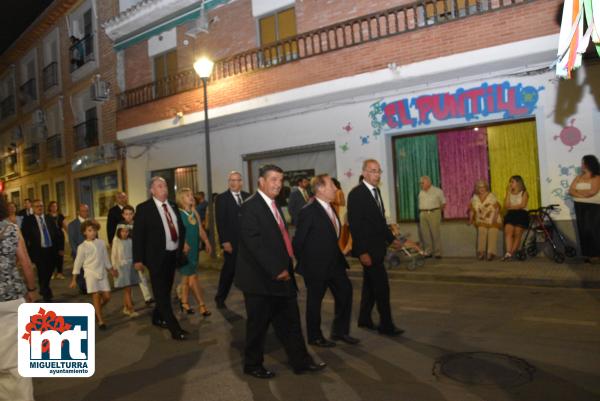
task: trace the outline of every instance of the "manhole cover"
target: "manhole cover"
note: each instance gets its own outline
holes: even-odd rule
[[[445,377],[464,384],[473,385],[493,385],[501,387],[512,387],[519,386],[532,381],[535,368],[526,361],[520,358],[505,354],[482,352],[467,352],[446,355],[436,360],[433,369],[433,373],[437,378]]]

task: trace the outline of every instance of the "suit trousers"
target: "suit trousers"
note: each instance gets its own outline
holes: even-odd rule
[[[50,286],[50,282],[53,271],[54,270],[56,254],[54,249],[50,247],[51,248],[40,248],[40,254],[36,257],[34,262],[36,266],[39,286],[39,292],[44,301],[50,301],[54,297]]]
[[[358,320],[358,325],[374,325],[371,317],[373,306],[376,304],[380,319],[379,330],[384,331],[390,331],[394,327],[391,314],[389,281],[387,273],[382,262],[378,263],[374,263],[369,267],[363,266],[363,282],[359,315]]]
[[[440,228],[441,224],[441,210],[438,209],[430,212],[422,211],[419,215],[419,225],[424,245],[424,251],[430,254],[434,254],[436,256],[441,256],[442,252],[442,248]]]
[[[64,256],[63,256],[59,254],[59,250],[54,250],[54,260],[52,268],[53,272],[60,273],[62,274],[63,272]]]
[[[264,349],[267,331],[270,323],[272,324],[276,335],[284,348],[291,365],[294,369],[302,368],[313,361],[307,350],[301,328],[300,315],[296,297],[261,295],[244,293],[247,317],[246,328],[246,340],[244,362],[245,367],[253,367],[262,366],[264,359]]]
[[[228,295],[232,285],[234,278],[235,272],[235,268],[237,256],[237,246],[235,246],[232,253],[223,252],[224,256],[224,262],[221,270],[220,275],[217,294],[215,296],[215,300],[220,301],[225,301]]]
[[[332,276],[326,280],[313,280],[305,281],[307,289],[306,319],[307,329],[307,338],[309,342],[323,337],[321,330],[321,311],[322,301],[328,287],[335,299],[334,310],[335,315],[331,331],[332,335],[349,335],[352,305],[352,285],[347,275],[343,272]]]
[[[150,269],[150,277],[155,300],[155,307],[153,312],[152,319],[155,322],[162,320],[166,322],[169,330],[172,334],[176,334],[180,332],[181,328],[173,312],[171,302],[171,291],[174,279],[176,264],[176,251],[166,251],[166,255],[163,261],[162,265]]]

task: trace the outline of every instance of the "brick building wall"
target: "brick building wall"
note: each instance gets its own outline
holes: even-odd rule
[[[556,17],[562,0],[540,0],[507,9],[470,17],[371,42],[271,68],[238,75],[212,82],[209,86],[209,108],[217,107],[277,92],[384,68],[391,62],[403,65],[468,51],[558,33],[559,27]],[[172,117],[179,111],[190,112],[202,110],[203,101],[201,91],[193,90],[118,112],[118,131]],[[309,21],[308,5],[321,14],[324,6],[334,7],[330,2],[318,8],[313,0],[295,3],[302,6],[303,21]],[[365,10],[348,10],[361,15]],[[336,14],[335,20],[348,18]]]

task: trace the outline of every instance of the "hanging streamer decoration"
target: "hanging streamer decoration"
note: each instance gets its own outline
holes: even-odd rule
[[[564,78],[570,79],[572,70],[580,68],[582,60],[582,55],[586,50],[591,39],[595,46],[596,51],[600,57],[600,1],[596,0],[565,0],[562,18],[558,49],[558,57],[556,69],[557,76]],[[584,33],[584,17],[587,24],[587,31]]]

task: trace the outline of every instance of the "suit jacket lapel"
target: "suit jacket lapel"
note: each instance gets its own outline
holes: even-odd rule
[[[362,185],[364,189],[364,191],[368,196],[371,200],[371,202],[375,207],[377,211],[380,215],[385,216],[385,208],[379,192],[378,193],[379,198],[380,198],[382,209],[380,209],[376,199],[375,199],[374,195],[370,189],[369,189],[363,181]]]
[[[166,243],[166,239],[165,235],[164,226],[160,212],[153,198],[150,198],[152,214],[154,214],[154,219],[159,222],[161,227],[164,229],[160,231],[162,240],[161,243]]]
[[[330,226],[330,231],[336,238],[337,240],[338,236],[338,235],[331,219],[327,212],[321,204],[315,199],[314,201],[317,205],[318,210],[320,210],[320,214],[325,218],[328,223],[329,228]],[[332,209],[335,217],[337,220],[337,216],[335,212],[332,207]],[[337,222],[339,228],[339,219]]]

